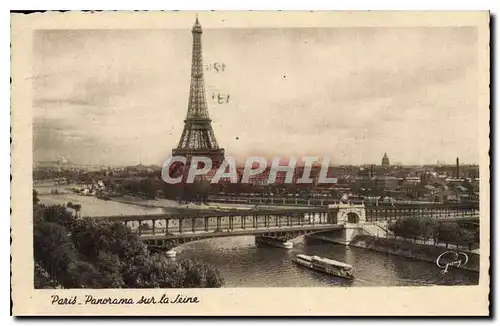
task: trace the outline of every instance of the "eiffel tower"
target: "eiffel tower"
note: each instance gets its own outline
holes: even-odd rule
[[[179,156],[186,157],[189,163],[191,156],[202,156],[212,158],[212,167],[218,167],[224,159],[224,149],[219,147],[215,137],[208,111],[208,107],[206,99],[204,80],[204,72],[202,58],[202,43],[201,41],[202,29],[197,16],[192,31],[193,39],[191,77],[190,91],[187,115],[184,121],[184,128],[179,142],[177,148],[172,150],[173,156]]]

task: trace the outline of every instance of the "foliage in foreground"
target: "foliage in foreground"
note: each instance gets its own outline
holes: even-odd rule
[[[188,260],[174,261],[167,258],[161,253],[151,253],[147,248],[130,229],[123,224],[89,218],[75,220],[64,206],[45,206],[37,205],[34,210],[34,241],[35,267],[35,287],[40,288],[52,288],[59,285],[65,288],[178,288],[219,287],[223,285],[223,280],[217,269],[203,263]]]

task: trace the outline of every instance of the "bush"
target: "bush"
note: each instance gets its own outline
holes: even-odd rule
[[[59,285],[57,282],[50,278],[50,277],[46,270],[37,263],[35,263],[34,281],[34,285],[35,289],[54,289],[58,287]]]
[[[455,222],[440,222],[437,231],[437,237],[439,242],[448,243],[446,244],[464,245],[469,247],[477,241],[475,232],[469,229],[461,228],[459,224]]]
[[[394,233],[394,235],[412,239],[423,238],[425,239],[433,236],[435,232],[436,222],[434,219],[418,217],[408,217],[404,218],[401,218],[392,223],[387,228]]]
[[[448,243],[455,243],[459,242],[460,234],[460,229],[459,225],[455,222],[442,222],[438,224],[437,231],[437,238],[439,242]]]
[[[42,220],[46,222],[56,223],[70,230],[75,222],[75,218],[72,213],[68,211],[64,205],[55,205],[51,206],[44,207],[42,211]]]
[[[145,245],[131,229],[120,223],[88,218],[76,220],[60,206],[45,207],[40,205],[34,209],[34,249],[36,265],[46,271],[46,275],[39,272],[34,284],[42,288],[48,288],[52,285],[41,276],[56,280],[63,288],[157,288],[216,287],[221,287],[224,281],[217,270],[206,264],[184,260],[177,262],[170,260],[162,254],[151,254]]]
[[[388,230],[392,232],[395,236],[399,236],[404,238],[419,239],[427,239],[432,238],[435,243],[441,243],[461,245],[465,245],[471,247],[472,244],[476,243],[476,232],[462,227],[455,221],[447,221],[439,222],[434,219],[422,217],[408,217],[404,218],[401,218],[392,223],[388,226]]]

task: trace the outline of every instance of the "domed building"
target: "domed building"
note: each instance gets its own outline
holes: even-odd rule
[[[388,159],[387,153],[384,153],[384,155],[382,159],[381,165],[384,166],[389,166],[390,164],[389,157]]]

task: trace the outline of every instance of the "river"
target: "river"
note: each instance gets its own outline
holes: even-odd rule
[[[435,285],[477,285],[479,280],[479,273],[460,270],[452,270],[446,274],[440,274],[440,270],[435,264],[372,251],[365,249],[347,247],[301,237],[295,240],[293,249],[289,250],[267,246],[255,245],[253,236],[233,237],[209,239],[186,244],[176,248],[178,259],[186,258],[203,261],[217,267],[225,280],[225,287],[313,287],[336,286],[412,286]],[[354,266],[356,279],[352,282],[320,273],[294,264],[291,259],[295,255],[301,253],[312,255],[316,255],[346,262]]]
[[[467,285],[478,284],[479,277],[478,273],[461,270],[452,270],[443,276],[435,264],[372,251],[365,249],[347,247],[301,237],[294,240],[294,248],[289,250],[267,246],[255,246],[254,236],[241,236],[209,239],[186,244],[176,248],[178,259],[188,258],[202,261],[216,267],[225,279],[225,287],[288,287],[293,286],[312,287],[335,286],[404,286],[427,285]],[[155,208],[101,200],[94,197],[66,193],[59,195],[51,195],[50,190],[56,188],[63,191],[65,187],[41,187],[36,187],[40,195],[40,201],[46,205],[63,204],[70,202],[82,204],[82,215],[101,216],[112,215],[151,214],[166,213],[174,208]],[[298,253],[316,255],[346,262],[354,266],[356,278],[352,283],[295,265],[291,259]]]

